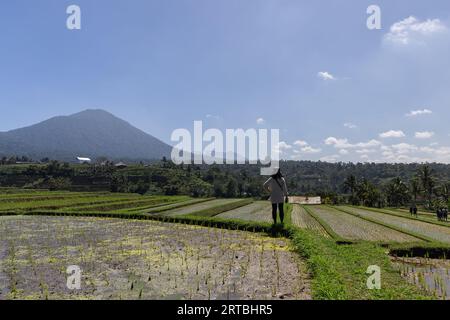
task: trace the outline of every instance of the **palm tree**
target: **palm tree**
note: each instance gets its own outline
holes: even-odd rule
[[[379,202],[381,197],[379,192],[375,186],[367,180],[363,178],[363,180],[359,185],[358,183],[357,193],[357,197],[362,201],[364,206],[372,207],[376,206]]]
[[[407,185],[399,178],[394,178],[389,184],[386,189],[387,197],[390,206],[394,206],[397,207],[403,205],[410,201],[409,197],[409,193]]]
[[[421,191],[420,188],[420,184],[418,180],[416,179],[412,179],[410,183],[410,191],[413,197],[414,203],[413,202],[414,206],[415,206],[417,202],[417,198]]]
[[[419,171],[419,176],[422,186],[424,192],[428,202],[428,207],[431,208],[432,206],[432,198],[435,184],[434,180],[432,176],[432,171],[428,165],[424,165]]]
[[[355,193],[358,186],[357,180],[355,176],[353,175],[351,175],[347,177],[344,183],[344,187],[346,191],[350,191],[351,193],[351,198],[350,200],[352,204],[355,204],[356,200]]]
[[[447,204],[448,204],[450,195],[450,183],[444,183],[441,188],[441,194],[446,203]]]

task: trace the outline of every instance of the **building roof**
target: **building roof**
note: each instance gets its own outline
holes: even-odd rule
[[[126,167],[128,166],[124,163],[122,162],[118,162],[120,163],[115,164],[115,167]]]

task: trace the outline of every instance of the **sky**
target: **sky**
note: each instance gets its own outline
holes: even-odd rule
[[[205,128],[257,128],[280,129],[281,148],[283,159],[366,162],[450,162],[450,2],[446,0],[333,1],[279,0],[137,0],[130,1],[92,0],[6,0],[0,2],[0,132],[27,126],[57,115],[67,115],[87,109],[104,109],[168,143],[172,132],[178,128],[193,129],[193,121],[202,120]],[[68,30],[66,8],[73,3],[81,8],[81,30]],[[368,5],[377,4],[381,10],[381,30],[369,30],[366,25]]]

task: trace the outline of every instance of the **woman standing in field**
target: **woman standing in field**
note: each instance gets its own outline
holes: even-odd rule
[[[279,211],[281,223],[283,223],[284,219],[284,201],[288,202],[288,193],[285,179],[281,173],[279,168],[276,173],[269,178],[264,184],[265,189],[270,192],[270,196],[269,200],[271,201],[272,205],[272,215],[275,225],[277,221],[277,206]]]

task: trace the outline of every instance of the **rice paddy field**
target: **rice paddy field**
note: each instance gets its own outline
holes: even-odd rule
[[[216,200],[207,201],[190,205],[161,212],[162,215],[167,216],[175,216],[195,214],[199,214],[205,212],[207,213],[209,209],[212,211],[218,208],[222,208],[231,205],[233,208],[237,203],[238,207],[242,200],[240,199],[214,199]],[[212,215],[211,213],[206,215]]]
[[[361,240],[385,242],[415,242],[420,240],[409,235],[391,229],[359,218],[337,210],[324,206],[317,206],[312,209],[315,215],[316,215],[330,227],[334,232],[344,239],[355,240]]]
[[[310,299],[309,282],[305,266],[290,249],[287,240],[270,238],[262,235],[245,232],[155,222],[97,218],[26,216],[0,217],[0,299]],[[66,285],[66,268],[70,265],[78,265],[82,271],[82,286],[80,290],[69,290]]]
[[[235,209],[222,213],[216,216],[217,218],[232,219],[238,219],[242,220],[262,222],[266,222],[270,223],[272,220],[272,215],[271,211],[272,211],[271,205],[269,201],[256,201],[251,204]]]
[[[407,264],[412,261],[395,259],[388,255],[390,247],[401,246],[407,248],[421,246],[426,250],[447,250],[450,246],[450,227],[431,221],[431,214],[424,214],[415,219],[410,217],[408,212],[395,209],[373,209],[349,206],[335,207],[323,205],[307,206],[296,204],[286,205],[285,224],[272,226],[271,202],[248,199],[193,198],[186,196],[142,195],[101,192],[52,192],[44,190],[0,189],[0,299],[312,299],[373,299],[448,298],[445,275],[450,273],[445,255],[441,262],[430,260],[411,269]],[[379,292],[367,291],[365,269],[374,263],[383,267],[385,288]],[[67,265],[79,265],[83,271],[82,289],[77,291],[66,289]],[[434,287],[430,285],[431,278],[438,279]],[[401,259],[419,259],[407,256]],[[435,268],[428,266],[436,262]]]
[[[450,300],[450,261],[446,259],[434,259],[418,257],[414,258],[396,257],[392,259],[393,263],[404,278],[411,283],[422,288],[431,294],[445,300]]]
[[[366,217],[380,222],[389,225],[400,228],[407,231],[416,233],[440,242],[450,243],[450,227],[443,226],[425,222],[417,220],[410,219],[406,217],[401,217],[375,211],[353,207],[344,207],[344,209],[348,210],[363,217]]]
[[[11,190],[7,193],[0,193],[0,212],[8,213],[21,213],[41,211],[58,212],[114,212],[118,213],[125,212],[146,212],[154,208],[159,206],[178,203],[191,199],[185,196],[142,196],[134,194],[117,194],[101,192],[97,193],[66,192],[33,191],[25,192],[23,191],[15,193]]]
[[[417,217],[412,217],[408,210],[404,209],[390,208],[385,208],[381,209],[377,208],[371,208],[372,211],[376,211],[392,215],[397,216],[408,218],[415,220],[421,220],[419,221],[429,222],[433,224],[448,226],[450,226],[450,223],[437,220],[436,215],[437,214],[429,212],[423,211],[419,211]]]
[[[328,238],[330,236],[321,224],[312,216],[308,212],[305,208],[299,205],[293,205],[293,209],[291,213],[291,218],[292,224],[300,228],[312,230],[323,236]]]

